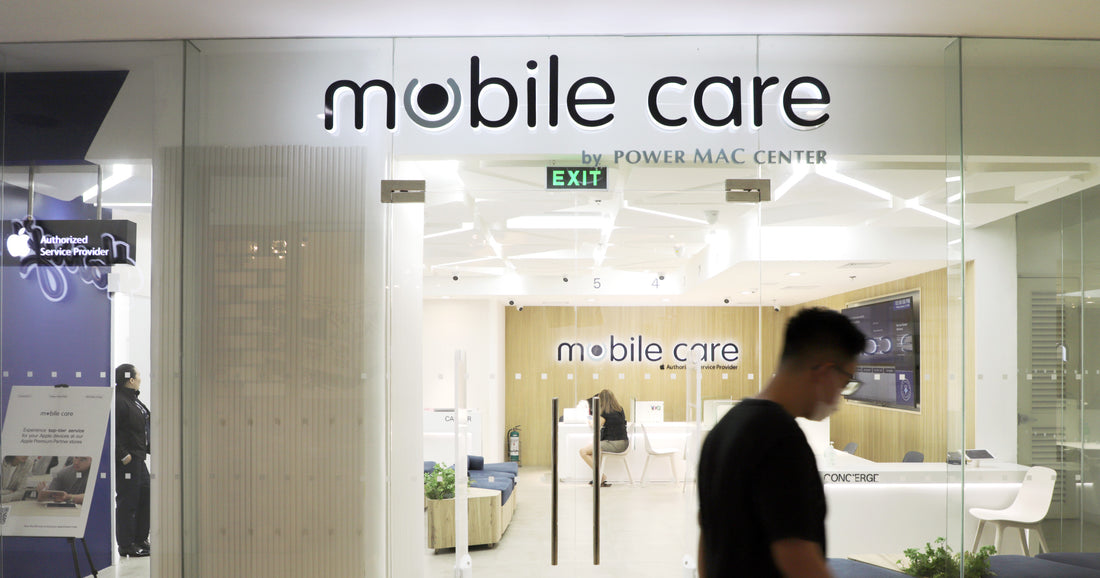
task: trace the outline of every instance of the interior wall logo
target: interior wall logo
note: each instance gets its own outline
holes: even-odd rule
[[[666,351],[660,342],[645,339],[643,335],[632,336],[624,340],[611,334],[605,342],[595,342],[587,343],[563,341],[558,344],[556,352],[557,362],[603,362],[605,359],[613,363],[625,362],[630,363],[638,363],[642,362],[659,363],[665,360]],[[735,368],[739,361],[740,351],[738,345],[731,340],[727,341],[694,342],[682,341],[676,343],[669,349],[672,359],[685,364],[690,359],[714,366],[705,368]],[[671,365],[662,365],[661,369],[676,369]]]
[[[465,106],[470,128],[504,129],[518,122],[533,130],[543,123],[551,129],[559,127],[560,104],[564,103],[566,116],[576,127],[589,130],[606,128],[613,123],[619,96],[610,82],[600,76],[588,75],[573,79],[561,77],[559,56],[550,54],[546,64],[532,58],[525,63],[526,80],[519,87],[503,77],[483,75],[481,57],[470,56],[465,91],[453,77],[429,81],[413,78],[402,90],[400,103],[406,117],[416,125],[430,131],[445,130],[455,123]],[[708,130],[736,130],[748,121],[755,130],[765,125],[766,98],[777,98],[779,118],[795,129],[808,130],[819,128],[830,119],[825,110],[831,99],[828,87],[814,76],[800,76],[787,80],[774,76],[754,76],[750,79],[735,75],[716,75],[694,80],[677,74],[653,79],[646,94],[625,94],[630,106],[644,106],[650,121],[662,129],[676,131],[689,124],[688,117],[671,112],[662,102],[689,106],[696,127]],[[354,126],[357,131],[368,131],[368,106],[377,94],[384,98],[386,129],[397,131],[398,92],[391,82],[376,78],[365,82],[343,79],[329,84],[324,95],[324,128],[330,132],[338,131],[337,110],[347,110],[339,101],[346,95],[353,96]],[[506,102],[504,109],[488,113],[482,109],[482,96],[494,91],[503,92]],[[542,96],[547,104],[544,120],[539,118],[537,104]],[[707,105],[708,95],[719,95],[722,106]],[[526,112],[520,121],[519,106],[522,101]]]

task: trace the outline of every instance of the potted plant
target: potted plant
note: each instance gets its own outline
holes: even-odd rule
[[[436,463],[431,471],[424,474],[425,509],[427,513],[428,547],[436,549],[440,548],[453,547],[455,543],[455,471],[443,463]],[[471,485],[467,479],[467,486]]]
[[[954,553],[944,538],[940,536],[933,544],[927,542],[924,549],[912,548],[905,550],[904,553],[908,560],[908,566],[902,561],[897,562],[901,571],[911,576],[926,578],[955,578],[960,576],[960,566],[964,569],[963,577],[968,578],[981,578],[992,575],[989,558],[996,552],[994,546],[984,546],[976,553]]]
[[[436,463],[431,471],[424,474],[424,489],[426,498],[431,500],[450,499],[454,497],[455,493],[455,472],[453,468],[449,468],[443,463]]]

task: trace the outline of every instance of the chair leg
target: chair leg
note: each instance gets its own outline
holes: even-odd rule
[[[1040,550],[1036,553],[1045,552],[1051,552],[1045,541],[1044,537],[1038,524],[1036,524],[1031,528],[1035,533],[1038,538]]]
[[[1003,528],[1001,522],[993,522],[995,529],[995,534],[994,545],[997,552],[1002,552],[1003,534]]]
[[[642,473],[640,483],[643,487],[645,485],[645,481],[648,468],[652,456],[647,454]]]
[[[670,469],[673,476],[673,482],[676,483],[679,479],[675,463],[675,460],[672,455],[668,455],[670,465]]]
[[[630,469],[629,464],[625,456],[624,455],[623,462],[624,467],[626,470],[627,474],[630,485],[634,486],[634,480],[631,473]]]
[[[1019,526],[1018,528],[1019,534],[1022,550],[1025,556],[1031,556],[1028,545],[1028,529],[1024,526]]]
[[[981,536],[982,536],[986,522],[985,520],[979,520],[979,523],[976,532],[972,548],[972,552],[977,553]]]

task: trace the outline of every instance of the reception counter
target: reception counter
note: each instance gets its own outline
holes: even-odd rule
[[[668,459],[652,460],[646,475],[646,482],[669,482],[682,481],[685,474],[688,442],[696,427],[696,423],[678,422],[645,423],[651,444],[654,449],[675,449],[673,460],[676,472],[670,471]],[[560,423],[558,449],[560,480],[567,482],[586,482],[592,479],[592,472],[579,456],[580,449],[593,441],[593,430],[586,424],[576,424]],[[646,459],[645,443],[642,428],[639,424],[629,423],[628,428],[631,444],[627,459],[634,481],[640,482]],[[617,460],[605,461],[605,471],[608,481],[615,483],[625,483],[629,480],[625,467]]]
[[[965,512],[973,507],[997,509],[1009,506],[1018,492],[1028,467],[1006,463],[984,463],[979,466],[969,465],[965,471],[965,509],[963,503],[962,466],[939,463],[875,463],[833,449],[832,460],[826,452],[819,463],[827,500],[827,556],[844,557],[857,554],[900,552],[908,548],[919,547],[940,537],[957,540],[962,520],[963,543],[970,548],[978,521]],[[1015,535],[1008,534],[1001,553],[1022,553]],[[983,544],[992,544],[993,532],[989,530],[983,538]]]
[[[880,553],[896,553],[934,541],[941,536],[957,542],[961,530],[963,543],[970,548],[978,522],[966,512],[973,507],[996,509],[1007,507],[1016,497],[1028,467],[1016,464],[994,462],[970,463],[965,468],[965,508],[963,504],[963,467],[939,462],[917,463],[878,463],[828,447],[828,423],[799,420],[817,456],[827,501],[827,556],[832,557]],[[675,474],[669,470],[668,459],[652,460],[646,476],[646,483],[682,481],[685,473],[692,482],[695,473],[687,470],[688,446],[697,424],[678,422],[645,424],[654,449],[674,449]],[[592,430],[585,424],[559,424],[559,475],[562,482],[584,483],[591,479],[592,473],[579,456],[579,449],[592,442]],[[632,443],[627,459],[635,482],[640,482],[646,455],[642,427],[630,423]],[[626,470],[618,460],[606,461],[605,473],[611,483],[627,483]],[[1009,532],[1001,553],[1022,554],[1017,538]],[[983,538],[982,544],[993,544],[993,532],[989,530]]]
[[[675,475],[670,471],[667,458],[652,460],[646,476],[646,482],[666,482],[683,481],[685,474],[690,482],[694,479],[694,472],[687,468],[689,442],[698,426],[700,433],[696,447],[700,447],[710,427],[692,422],[659,422],[644,424],[653,450],[676,449],[673,459],[676,470]],[[592,479],[592,472],[579,456],[579,450],[593,441],[593,431],[587,424],[559,423],[559,477],[564,482],[586,482]],[[627,429],[632,443],[627,460],[635,480],[639,482],[646,459],[645,439],[641,424],[630,422]],[[829,421],[813,422],[799,418],[798,421],[811,445],[816,447],[827,446],[829,438]],[[612,460],[605,463],[605,473],[609,481],[623,483],[628,481],[626,470],[618,460]]]

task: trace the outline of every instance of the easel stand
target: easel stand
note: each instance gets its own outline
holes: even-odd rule
[[[75,542],[79,539],[85,552],[91,571],[92,576],[98,577],[98,574],[91,557],[86,541],[82,538],[78,538],[68,537],[67,539],[71,548],[74,564],[74,568],[77,578],[82,578],[82,574],[79,567],[79,561]]]

